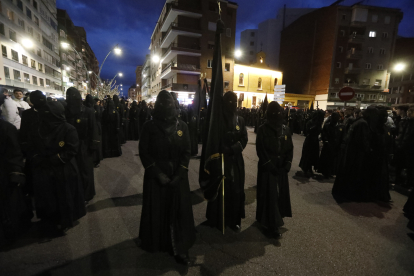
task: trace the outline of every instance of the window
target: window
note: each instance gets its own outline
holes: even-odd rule
[[[0,22],[0,34],[5,35],[5,33],[4,24]]]
[[[225,63],[225,72],[229,72],[230,70],[230,63]]]
[[[229,88],[229,83],[230,85],[229,81],[224,81],[224,88]]]
[[[334,92],[331,92],[330,95],[331,98],[337,98],[338,97],[338,93]]]
[[[373,47],[368,47],[368,53],[373,54],[374,52],[374,51]]]
[[[385,16],[384,23],[386,24],[390,24],[390,16]]]
[[[380,79],[376,79],[374,85],[375,86],[381,86],[382,80]]]
[[[32,80],[34,85],[38,85],[37,78],[36,76],[32,76]]]
[[[49,87],[50,85],[50,80],[48,79],[46,79],[46,87]]]
[[[342,14],[342,20],[346,20],[346,14]]]
[[[9,29],[9,37],[12,41],[17,42],[16,36],[16,32],[12,31],[14,30]]]
[[[37,55],[40,57],[42,57],[42,54],[41,49],[38,48],[37,51]]]
[[[49,49],[52,51],[53,51],[53,44],[43,36],[42,37],[43,45],[44,45]]]
[[[32,19],[32,15],[31,10],[26,7],[26,12],[27,18],[28,16],[31,20]]]
[[[388,32],[383,32],[382,34],[382,38],[386,39],[387,37],[388,39]]]
[[[278,82],[278,78],[275,78],[274,81],[274,86],[276,86]]]
[[[9,10],[7,10],[7,16],[9,20],[14,21],[14,12]]]
[[[33,1],[33,7],[37,10],[38,9],[38,5],[36,1],[34,0]]]
[[[339,84],[339,78],[335,78],[335,84]]]
[[[378,64],[377,66],[377,70],[383,70],[383,65],[382,64]]]
[[[33,28],[28,26],[27,31],[28,29],[28,33],[32,36],[33,36]]]
[[[12,55],[12,59],[18,62],[19,60],[18,56],[18,52],[17,52],[12,49],[11,51]]]
[[[214,42],[208,42],[208,49],[214,49]]]
[[[250,44],[250,46],[254,46],[254,41],[251,41]]]
[[[8,67],[4,66],[5,77],[6,79],[10,79],[10,72]]]
[[[366,63],[365,65],[365,69],[371,69],[371,63]]]
[[[2,56],[7,58],[7,47],[3,45],[1,45],[2,49]]]
[[[250,35],[252,36],[250,37],[252,37],[256,36],[255,35],[254,31],[253,33],[252,31]]]
[[[384,95],[379,95],[379,100],[384,100]]]
[[[370,31],[369,33],[369,37],[376,37],[376,32],[374,31]]]
[[[252,51],[250,51],[250,55],[253,55],[255,53]]]
[[[17,6],[22,12],[23,10],[23,4],[21,0],[17,0]]]
[[[345,30],[340,30],[341,36],[343,36],[344,38],[345,34]]]
[[[214,22],[209,22],[208,25],[208,30],[212,31],[216,31],[216,23]]]
[[[258,89],[262,89],[262,78],[259,77],[258,80]]]
[[[39,71],[43,71],[43,64],[39,63],[38,64],[38,69]]]
[[[336,64],[336,68],[341,68],[341,62],[337,62]]]
[[[24,81],[28,83],[30,83],[30,78],[29,74],[25,73],[24,74]]]
[[[378,20],[378,15],[372,15],[372,22],[376,23]]]
[[[34,17],[34,21],[37,26],[39,26],[39,18],[35,16],[32,17]]]
[[[22,63],[27,66],[28,66],[28,60],[27,56],[22,55]]]
[[[20,27],[25,28],[24,20],[18,18],[18,23]]]
[[[65,35],[65,31],[64,30],[60,30],[60,36],[63,37],[67,37]]]
[[[339,52],[342,53],[343,53],[343,46],[339,46]]]
[[[227,37],[231,37],[231,28],[227,28],[226,31],[226,35]]]
[[[370,81],[370,79],[365,78],[364,80],[363,78],[362,84],[365,85],[369,85]]]
[[[385,49],[384,48],[380,48],[379,54],[381,55],[385,55]]]
[[[244,84],[244,75],[245,74],[241,73],[239,75],[239,86],[243,86]]]
[[[31,59],[31,67],[35,69],[36,69],[36,65],[35,60]]]
[[[14,69],[13,71],[14,79],[15,80],[21,81],[21,78],[20,71]]]
[[[207,60],[207,68],[212,68],[213,60]]]

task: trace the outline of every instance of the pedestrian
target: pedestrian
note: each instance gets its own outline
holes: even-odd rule
[[[283,125],[283,109],[277,102],[273,101],[268,105],[266,116],[266,123],[259,127],[256,140],[256,149],[259,160],[258,164],[257,187],[257,199],[256,220],[264,227],[268,230],[272,237],[277,238],[282,237],[279,228],[284,225],[283,218],[292,216],[289,189],[288,173],[290,170],[293,157],[293,144],[290,130],[287,126]]]
[[[95,115],[94,110],[83,105],[80,92],[76,88],[72,87],[66,90],[66,97],[67,105],[65,114],[67,122],[76,128],[79,140],[77,153],[76,158],[84,190],[85,201],[88,202],[95,196],[95,185],[93,167],[94,169],[94,152],[98,146],[98,136],[95,121]]]
[[[321,132],[321,138],[323,145],[320,156],[319,161],[318,168],[318,172],[325,176],[327,178],[329,178],[336,174],[335,169],[336,169],[336,165],[337,147],[336,149],[337,141],[337,123],[339,122],[340,116],[338,113],[334,112],[330,115],[330,120],[325,123]]]
[[[4,102],[1,107],[2,115],[3,119],[8,122],[12,123],[19,131],[21,122],[20,110],[22,110],[22,105],[27,104],[27,109],[29,109],[30,108],[27,103],[21,103],[11,98],[7,89],[3,88],[1,92],[5,97]],[[19,97],[21,92],[17,91],[16,96]],[[20,105],[17,104],[19,103]]]
[[[224,200],[225,226],[229,226],[234,232],[241,232],[241,219],[245,217],[245,209],[244,205],[245,199],[244,187],[245,181],[245,171],[243,154],[242,153],[247,144],[248,140],[247,131],[243,117],[236,116],[237,106],[237,96],[234,92],[230,91],[224,94],[223,99],[223,131],[222,152],[224,156],[224,169],[225,183]],[[222,231],[223,209],[222,203],[223,199],[221,193],[219,193],[216,199],[208,202],[207,207],[206,217],[210,226],[215,227]]]
[[[139,144],[139,152],[141,161],[145,169],[143,193],[143,202],[139,236],[142,249],[151,252],[163,251],[174,255],[176,262],[186,265],[190,265],[189,251],[196,239],[188,176],[188,167],[190,159],[190,141],[189,132],[186,124],[176,118],[176,111],[174,101],[170,93],[164,90],[158,94],[154,110],[154,119],[144,124]]]
[[[408,159],[406,144],[402,143],[405,139],[405,135],[407,134],[407,129],[409,120],[407,117],[408,105],[397,106],[397,115],[399,119],[396,124],[396,132],[397,130],[395,141],[395,154],[394,158],[395,162],[395,184],[402,186],[405,186],[405,181],[403,172],[406,167],[407,161],[408,163],[407,157]]]
[[[105,158],[118,157],[122,155],[119,132],[120,132],[120,125],[119,114],[115,106],[114,101],[108,98],[107,103],[107,108],[103,111],[102,120],[102,139],[103,157]]]

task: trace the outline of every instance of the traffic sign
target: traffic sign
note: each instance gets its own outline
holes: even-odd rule
[[[355,94],[355,92],[353,88],[349,87],[343,87],[339,92],[339,98],[343,101],[348,101],[354,98]]]

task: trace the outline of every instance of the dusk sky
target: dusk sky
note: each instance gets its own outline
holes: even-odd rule
[[[117,44],[122,48],[122,56],[110,55],[104,65],[101,75],[103,79],[110,79],[118,72],[123,72],[123,78],[117,78],[117,84],[122,83],[124,88],[124,95],[126,95],[128,87],[135,83],[135,68],[143,63],[145,55],[149,53],[150,38],[164,4],[166,0],[98,0],[57,0],[57,7],[66,10],[76,26],[83,26],[87,33],[87,39],[98,60],[99,66],[109,51]],[[278,10],[286,3],[288,8],[317,8],[330,5],[335,0],[262,0],[258,1],[246,0],[232,0],[239,5],[237,16],[236,45],[239,45],[240,32],[249,28],[256,28],[260,22],[271,18],[275,18]],[[414,37],[414,0],[365,0],[362,4],[396,8],[400,8],[404,14],[403,19],[399,26],[399,35],[407,37]],[[358,0],[346,0],[340,5],[351,5],[358,2]]]

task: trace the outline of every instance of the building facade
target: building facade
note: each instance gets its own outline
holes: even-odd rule
[[[345,105],[339,100],[338,93],[343,86],[349,86],[355,89],[356,95],[347,105],[365,107],[371,104],[385,104],[388,93],[390,66],[399,24],[402,18],[402,13],[399,9],[395,9],[361,5],[351,6],[331,6],[322,8],[302,16],[282,31],[280,59],[280,66],[284,73],[284,79],[287,93],[315,95],[316,104],[323,109],[340,107]]]
[[[180,103],[186,104],[191,102],[197,87],[197,82],[201,74],[211,81],[213,52],[215,40],[216,23],[219,17],[219,9],[216,1],[188,0],[175,1],[167,0],[163,8],[151,38],[150,51],[150,57],[146,63],[149,67],[148,91],[146,97],[154,101],[157,94],[163,89],[176,92]],[[237,4],[229,1],[220,0],[221,18],[225,26],[225,32],[222,36],[222,45],[224,90],[229,91],[233,86],[234,52]],[[147,74],[147,70],[144,65],[143,74]],[[143,87],[145,81],[143,77]],[[142,92],[144,99],[144,90]]]
[[[17,88],[27,91],[41,90],[49,96],[55,95],[62,96],[58,30],[56,4],[56,0],[46,0],[42,1],[32,0],[26,1],[18,0],[0,1],[0,41],[2,53],[0,60],[0,87],[6,88],[10,91]]]
[[[394,106],[404,104],[414,104],[414,38],[409,38],[399,37],[396,41],[396,45],[393,59],[391,63],[392,68],[389,87],[390,92],[387,96],[387,102]]]
[[[151,82],[150,80],[151,76],[150,55],[146,55],[145,61],[143,65],[142,64],[141,75],[141,100],[147,100],[151,98],[150,88],[151,86]]]
[[[136,83],[137,95],[136,97],[137,101],[141,101],[142,99],[141,91],[142,87],[142,66],[137,66],[135,73],[136,75]]]
[[[139,101],[138,97],[137,86],[136,84],[132,85],[128,90],[128,98],[135,101]]]

